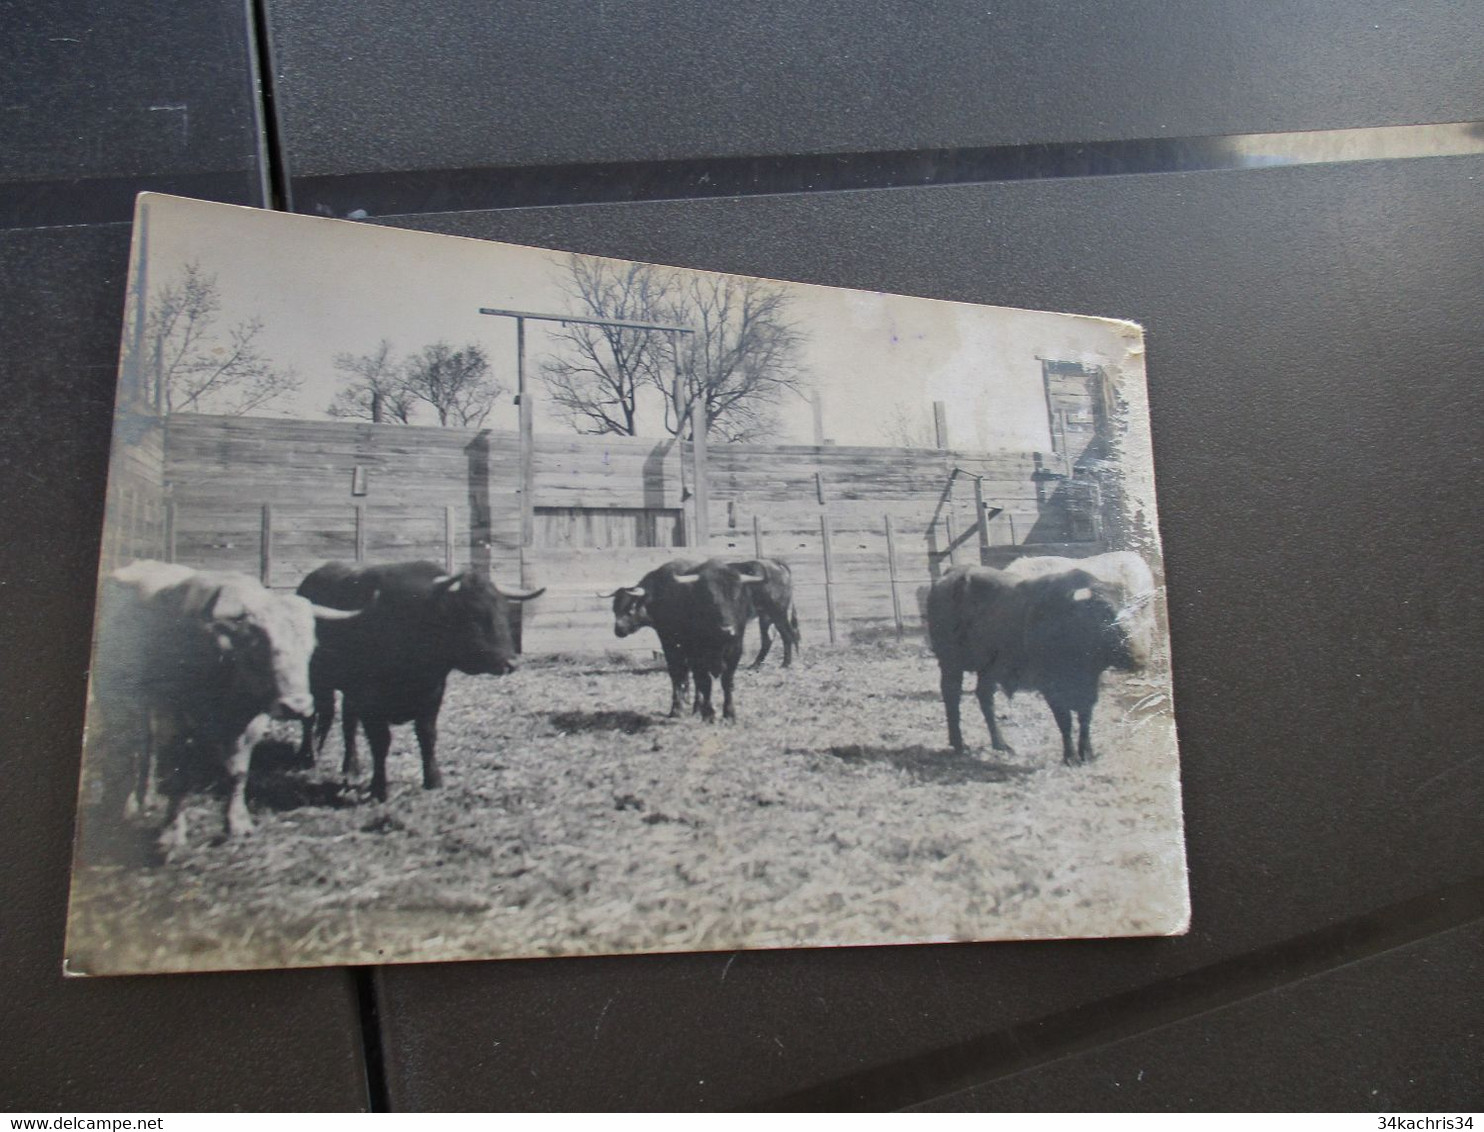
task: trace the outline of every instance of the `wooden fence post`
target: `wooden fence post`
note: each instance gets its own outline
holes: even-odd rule
[[[127,554],[132,558],[139,558],[139,540],[140,499],[138,490],[129,490],[126,494],[127,504]]]
[[[935,431],[935,447],[941,450],[949,448],[949,441],[948,426],[945,401],[934,401],[932,405]]]
[[[163,542],[163,555],[166,562],[172,563],[176,562],[176,502],[172,499],[165,502]]]
[[[454,506],[445,504],[444,510],[444,545],[445,571],[450,574],[454,574],[454,541],[455,523]]]
[[[827,515],[820,516],[825,577],[825,593],[829,640],[832,645],[837,642],[836,617],[833,589],[833,564],[830,521]]]
[[[948,544],[948,556],[950,565],[956,566],[958,562],[958,550],[955,524],[952,511],[945,511],[945,521]]]
[[[273,526],[272,505],[265,503],[262,507],[260,546],[260,581],[266,587],[271,585],[273,549]]]
[[[522,550],[532,545],[534,538],[534,497],[535,469],[534,434],[534,396],[525,379],[525,320],[517,317],[517,358],[519,451],[521,541]]]
[[[121,498],[122,488],[118,491],[108,491],[105,498],[105,521],[103,542],[106,568],[111,571],[122,565],[119,561],[119,550],[122,538],[120,531]]]
[[[903,637],[904,629],[898,586],[897,568],[894,531],[891,517],[889,513],[885,517],[885,524],[888,564],[892,604],[896,635],[899,640]]]
[[[989,538],[988,521],[984,499],[982,479],[974,478],[974,494],[976,510],[976,521],[978,529],[978,539],[980,555],[980,566],[988,563],[990,545]]]
[[[752,517],[753,536],[754,542],[755,556],[761,559],[764,555],[763,544],[759,517],[755,513]]]
[[[693,507],[695,515],[696,531],[695,545],[704,549],[708,546],[711,537],[709,514],[709,477],[706,432],[707,426],[705,405],[698,402],[691,409],[692,452],[693,468]]]
[[[355,527],[354,560],[358,565],[365,562],[367,539],[366,508],[364,504],[355,504]]]

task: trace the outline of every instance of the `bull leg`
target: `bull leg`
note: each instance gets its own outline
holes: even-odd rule
[[[359,775],[359,759],[357,745],[357,727],[360,721],[358,712],[351,705],[347,699],[342,705],[342,728],[343,744],[342,777],[348,779]],[[370,738],[368,729],[368,743]]]
[[[1061,734],[1063,747],[1063,760],[1065,765],[1075,765],[1078,760],[1071,740],[1072,711],[1068,707],[1051,704],[1051,709]]]
[[[1095,757],[1090,740],[1090,724],[1093,708],[1089,707],[1084,711],[1077,712],[1079,734],[1078,735],[1078,751],[1079,761],[1083,763],[1089,762]]]
[[[181,741],[176,728],[167,715],[150,710],[146,715],[143,731],[143,746],[139,756],[135,788],[136,812],[147,812],[156,808],[160,800],[159,780],[162,760],[174,757],[174,745]]]
[[[784,651],[783,668],[789,668],[792,663],[794,650],[799,646],[799,638],[796,612],[790,607],[787,622],[779,622],[779,631],[784,643]]]
[[[715,712],[711,702],[712,682],[712,673],[707,665],[703,664],[692,669],[695,687],[695,696],[694,713],[701,715],[703,722],[714,722]]]
[[[956,753],[962,754],[965,748],[961,731],[960,712],[960,702],[963,684],[963,673],[955,669],[940,667],[940,689],[946,713],[950,745]]]
[[[740,639],[735,648],[728,651],[724,658],[721,680],[724,701],[723,710],[723,719],[727,721],[735,721],[735,715],[733,697],[733,685],[735,672],[740,662],[742,650]]]
[[[171,717],[164,714],[152,715],[146,725],[147,738],[140,773],[141,790],[146,794],[141,803],[147,808],[160,793],[167,799],[165,817],[158,840],[159,850],[168,856],[172,850],[185,847],[188,835],[188,825],[183,802],[191,783],[186,764],[193,754],[185,749],[185,738]]]
[[[124,817],[133,819],[145,811],[147,794],[154,786],[153,776],[154,740],[152,720],[147,712],[135,727],[130,728],[130,740],[123,769],[127,776],[124,785],[126,791],[123,807]]]
[[[443,785],[442,775],[436,761],[437,721],[436,715],[418,717],[413,723],[422,759],[424,789],[436,789]]]
[[[373,799],[384,803],[387,799],[388,788],[386,773],[386,762],[389,753],[391,734],[389,721],[381,719],[364,719],[360,721],[365,731],[373,762],[373,770],[370,788]]]
[[[760,649],[751,666],[752,669],[757,669],[762,665],[772,646],[771,621],[767,615],[760,612],[758,616],[758,623],[760,638]],[[787,649],[786,638],[785,636],[785,649]],[[779,629],[782,633],[782,625]]]
[[[672,699],[668,716],[674,719],[681,714],[685,693],[688,689],[689,677],[686,663],[677,645],[671,642],[662,640],[662,646],[672,686]]]
[[[187,822],[183,807],[183,792],[175,792],[170,794],[165,820],[157,841],[158,849],[167,856],[174,850],[185,847],[187,840]]]
[[[1004,739],[999,727],[994,706],[994,681],[985,673],[981,672],[977,677],[976,695],[990,732],[993,750],[1013,754],[1014,750]]]
[[[254,718],[236,741],[226,763],[230,787],[229,797],[226,809],[226,831],[228,838],[250,834],[254,828],[245,797],[253,749],[268,727],[270,717],[265,714]]]
[[[314,725],[316,750],[322,750],[335,719],[335,707],[334,692],[330,691],[322,700],[317,700],[315,706]]]
[[[314,703],[313,714],[303,725],[301,746],[299,752],[299,760],[305,767],[314,767],[316,752],[322,751],[335,717],[335,694],[333,689],[313,688]]]

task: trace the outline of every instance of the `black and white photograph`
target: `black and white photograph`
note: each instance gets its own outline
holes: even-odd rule
[[[1125,321],[726,275],[146,194],[136,206],[98,587],[64,970],[89,975],[582,955],[1184,934],[1190,915],[1143,328]]]

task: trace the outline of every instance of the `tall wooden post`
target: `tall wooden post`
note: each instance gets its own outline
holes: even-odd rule
[[[834,600],[834,580],[831,525],[828,515],[821,515],[820,518],[825,576],[825,593],[829,640],[832,645],[836,643],[837,636],[836,625],[836,614]]]
[[[945,521],[948,544],[948,556],[950,564],[956,566],[958,562],[958,553],[956,527],[951,509],[945,512]]]
[[[263,504],[262,509],[260,543],[260,581],[266,587],[271,586],[273,547],[273,520],[271,504]]]
[[[520,567],[522,586],[528,585],[527,549],[534,543],[534,468],[533,399],[525,378],[525,318],[516,317],[517,341],[517,381],[519,405],[520,483],[520,508],[521,524]]]
[[[974,481],[974,493],[980,557],[980,565],[988,565],[990,544],[989,540],[988,521],[984,499],[982,479],[977,477]]]
[[[887,514],[885,518],[885,526],[889,575],[891,590],[891,597],[896,634],[899,640],[903,637],[904,629],[898,586],[897,566],[894,531],[891,515]]]
[[[706,433],[707,429],[704,402],[700,398],[692,406],[690,412],[692,436],[693,476],[693,500],[696,528],[696,546],[703,548],[709,545],[710,535],[709,506],[709,480],[707,467]]]
[[[148,205],[141,203],[137,206],[138,214],[135,236],[137,253],[134,262],[134,323],[132,331],[132,346],[128,357],[129,371],[123,375],[129,409],[142,412],[152,398],[145,388],[144,367],[146,339],[148,291],[147,280],[148,242]],[[161,411],[158,401],[155,406],[157,416]]]
[[[454,543],[455,527],[455,514],[453,505],[445,505],[443,509],[444,529],[444,547],[445,571],[451,575],[455,570],[455,547]]]
[[[140,500],[138,491],[125,489],[127,542],[126,553],[131,558],[137,558],[142,557],[138,530],[139,522]]]
[[[355,532],[354,561],[358,564],[364,563],[366,556],[367,535],[366,508],[364,504],[355,504]]]
[[[752,517],[752,522],[755,556],[760,558],[764,557],[764,551],[759,516],[755,514]]]
[[[176,531],[177,527],[176,504],[173,499],[168,499],[165,503],[164,530],[164,560],[173,564],[176,560]]]
[[[946,449],[950,447],[946,409],[946,403],[942,401],[933,401],[933,412],[935,431],[935,441],[937,449]]]

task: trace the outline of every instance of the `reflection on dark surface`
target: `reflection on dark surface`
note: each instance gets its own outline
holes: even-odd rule
[[[1476,122],[1320,131],[819,155],[433,170],[295,178],[292,182],[292,209],[303,213],[350,218],[530,206],[730,196],[1228,169],[1484,153],[1484,129]]]

